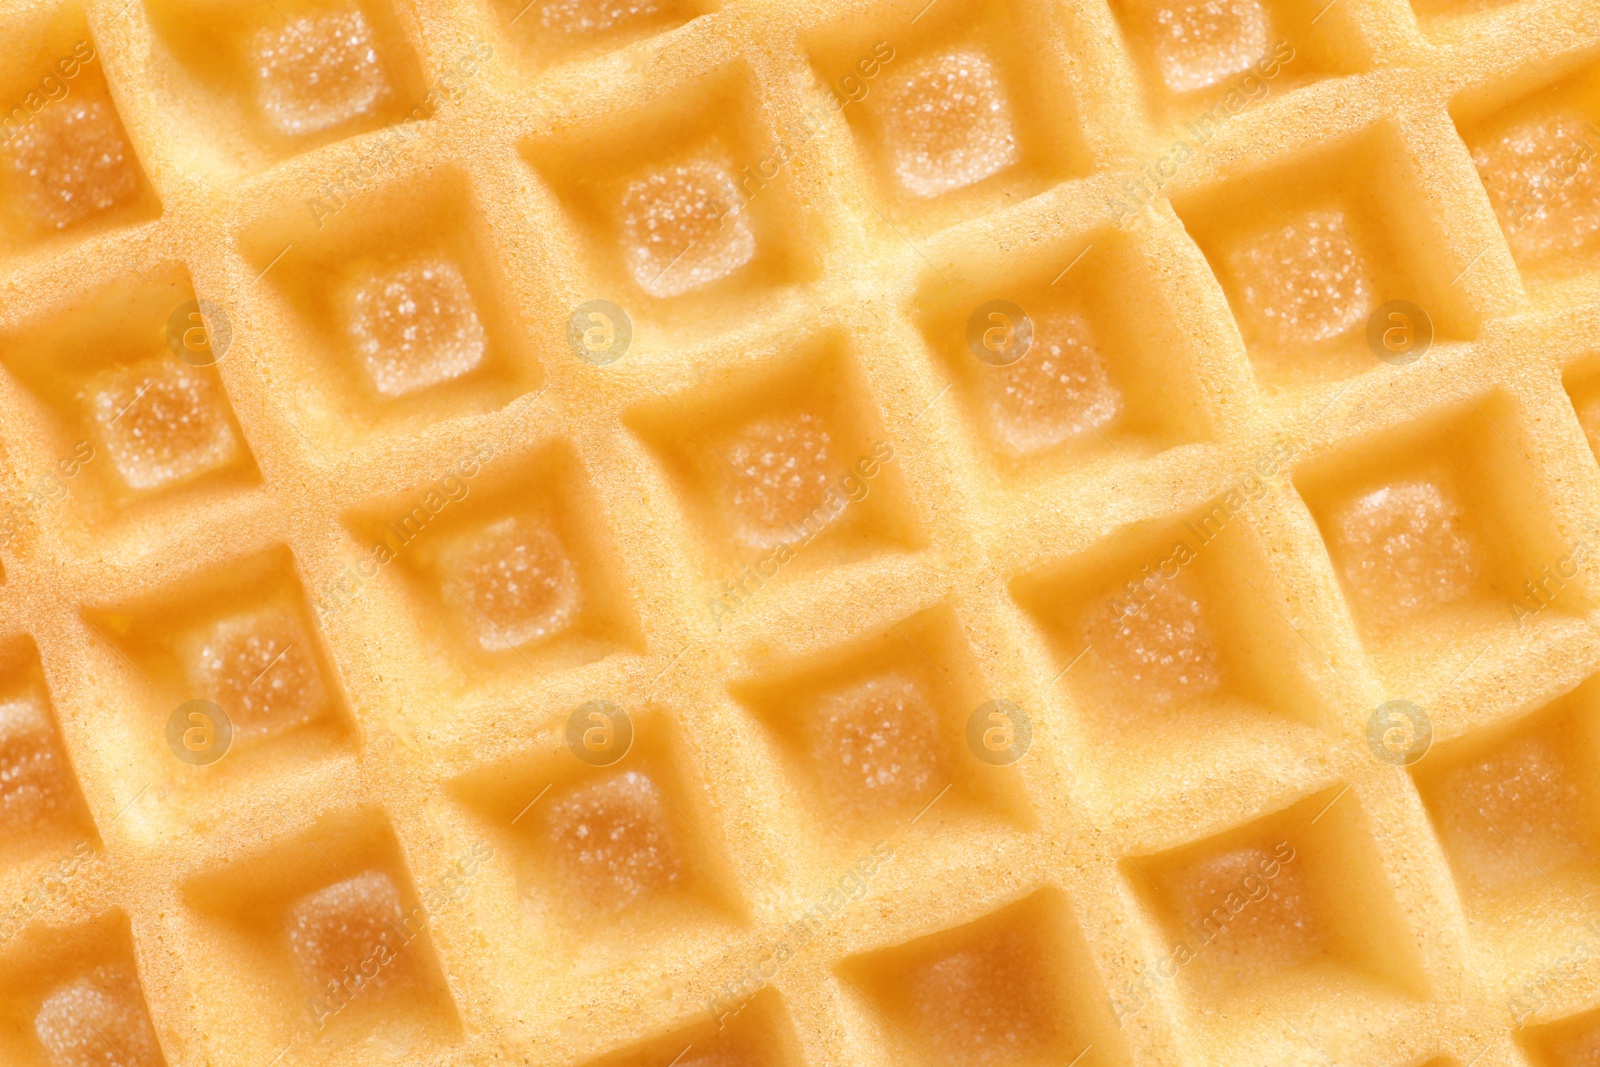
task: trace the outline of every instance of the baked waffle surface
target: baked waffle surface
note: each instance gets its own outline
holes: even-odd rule
[[[1600,534],[1600,8],[1593,0],[267,0],[2,0],[0,20],[0,1062],[35,1067],[242,1067],[360,1063],[735,1067],[864,1064],[1568,1065],[1600,1063],[1600,694],[1595,551]]]

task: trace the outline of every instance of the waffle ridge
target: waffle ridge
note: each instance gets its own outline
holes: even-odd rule
[[[1542,180],[1480,178],[1477,140],[1582,93],[1600,52],[1597,0],[1231,0],[1216,7],[1296,56],[1274,73],[1216,49],[1229,74],[1203,77],[1152,51],[1182,2],[999,0],[612,3],[397,0],[288,4],[278,23],[328,9],[365,11],[386,87],[349,97],[371,114],[293,134],[205,101],[227,96],[190,28],[219,10],[198,0],[0,1],[0,25],[18,30],[14,112],[49,70],[76,104],[113,108],[132,152],[76,223],[0,224],[0,702],[29,701],[25,745],[60,804],[0,843],[0,1059],[44,1067],[104,1061],[64,1017],[81,1001],[137,1037],[126,1065],[389,1063],[609,1066],[923,1063],[1549,1065],[1578,1062],[1600,1011],[1600,819],[1600,648],[1592,545],[1599,544],[1600,272],[1579,240],[1529,259],[1509,210],[1544,219],[1590,189],[1589,174],[1530,209]],[[1341,199],[1377,267],[1323,338],[1257,347],[1225,260],[1230,243]],[[445,262],[469,309],[472,357],[382,393],[313,278],[345,262]],[[1444,471],[1472,580],[1397,622],[1346,583],[1340,518],[1354,503]],[[229,458],[155,486],[128,481],[84,414],[90,384],[169,357],[206,382]],[[283,612],[312,711],[232,735],[235,749],[212,765],[182,754],[195,637]],[[968,92],[1004,87],[1005,141],[966,169],[901,185],[872,96],[919,59],[970,54],[990,64]],[[1066,393],[1100,407],[1032,434],[996,429],[967,315],[996,298],[1094,340]],[[707,158],[732,174],[731,245],[675,285],[644,277],[613,240],[629,226],[592,206]],[[857,759],[915,805],[831,803],[804,711],[876,686],[916,694],[917,738],[844,717]],[[328,929],[384,927],[307,988],[287,932],[305,900],[334,911]],[[803,508],[745,445],[734,463],[716,445],[806,412]],[[538,565],[437,567],[410,542],[461,543],[534,524]],[[1366,310],[1400,298],[1429,312],[1433,345],[1416,361],[1378,358]],[[599,699],[628,711],[635,747],[612,766],[586,763],[569,720]],[[1148,665],[1204,619],[1204,685],[1107,682],[1123,662]],[[1027,711],[1032,742],[1017,763],[987,764],[968,719],[999,699]],[[614,364],[591,358],[574,310],[600,298],[630,316],[631,345]],[[1488,844],[1459,825],[1521,790],[1548,815]],[[657,851],[617,859],[576,839],[589,825]],[[1217,946],[1205,931],[1237,878],[1240,925]],[[943,1026],[996,996],[1009,998],[960,1042]],[[1423,721],[1433,747],[1415,764],[1395,755]],[[998,957],[1013,951],[1030,989],[1010,996]],[[1104,651],[1083,620],[1125,613]],[[275,637],[235,638],[272,672]],[[70,78],[58,63],[82,39],[96,55]],[[213,350],[197,355],[185,331],[203,312]],[[624,899],[579,905],[568,898],[625,884]],[[561,587],[546,597],[515,586],[526,571]],[[609,781],[617,810],[581,810]],[[502,585],[463,592],[446,573]]]

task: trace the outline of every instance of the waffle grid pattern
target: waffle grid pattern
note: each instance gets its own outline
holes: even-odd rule
[[[229,1031],[246,1011],[190,962],[198,927],[182,888],[220,864],[304,833],[324,813],[362,807],[384,814],[419,887],[472,848],[476,830],[448,787],[462,775],[526,756],[562,758],[566,711],[599,693],[626,706],[668,708],[684,744],[695,820],[745,911],[725,938],[591,975],[540,974],[539,946],[516,934],[508,869],[485,863],[467,904],[434,915],[430,929],[461,1031],[430,1063],[580,1063],[701,1024],[707,1003],[839,876],[791,850],[771,767],[725,680],[759,674],[774,658],[820,656],[939,604],[950,604],[990,686],[1034,715],[1034,748],[1015,768],[1031,817],[969,835],[958,848],[916,847],[915,828],[863,898],[773,979],[805,1063],[889,1063],[906,1054],[864,994],[838,976],[839,961],[989,915],[1045,886],[1063,891],[1108,993],[1123,989],[1165,948],[1125,861],[1197,841],[1317,795],[1364,814],[1375,865],[1414,946],[1423,991],[1386,1000],[1359,1024],[1268,988],[1242,1009],[1252,1041],[1232,1062],[1525,1064],[1508,999],[1529,977],[1475,951],[1451,874],[1408,771],[1375,759],[1365,736],[1371,708],[1400,695],[1427,707],[1439,742],[1484,729],[1564,693],[1600,666],[1591,612],[1544,618],[1461,654],[1442,675],[1402,694],[1379,676],[1343,604],[1316,525],[1288,478],[1277,477],[1240,522],[1273,547],[1256,587],[1305,647],[1332,721],[1257,760],[1225,755],[1182,789],[1145,789],[1104,762],[1061,675],[1065,664],[1014,595],[1014,581],[1077,557],[1127,525],[1199,512],[1281,441],[1294,471],[1438,411],[1474,406],[1549,488],[1555,537],[1578,541],[1600,511],[1600,476],[1563,384],[1590,353],[1600,308],[1594,277],[1525,288],[1448,108],[1484,86],[1560,75],[1600,47],[1600,5],[1526,1],[1421,23],[1402,0],[1332,0],[1353,72],[1286,86],[1227,122],[1121,231],[1105,207],[1167,142],[1141,104],[1144,81],[1105,4],[1016,1],[1013,16],[1053,33],[1090,174],[1054,176],[1043,192],[928,233],[885,210],[839,116],[793,149],[784,183],[802,190],[817,277],[716,335],[593,368],[564,349],[568,311],[595,294],[540,166],[575,130],[602,146],[615,116],[727,70],[771,130],[794,129],[820,100],[806,43],[814,29],[854,19],[891,43],[921,17],[922,3],[733,4],[615,54],[531,75],[503,30],[508,13],[471,0],[395,7],[428,84],[483,40],[495,55],[354,200],[438,175],[490,234],[510,304],[534,341],[524,396],[494,411],[345,445],[303,422],[287,402],[262,287],[294,254],[274,259],[272,228],[389,135],[382,129],[306,153],[233,184],[193,171],[151,91],[151,28],[141,0],[105,0],[86,12],[118,109],[163,208],[160,219],[19,253],[3,268],[0,328],[9,335],[127,278],[182,266],[198,295],[228,310],[235,340],[217,369],[259,472],[259,483],[89,528],[67,498],[26,509],[5,552],[0,618],[38,644],[51,698],[98,833],[97,857],[32,916],[45,929],[74,929],[114,909],[126,914],[150,1013],[171,1064],[266,1065],[282,1050],[261,1030]],[[356,543],[346,519],[384,500],[418,496],[460,457],[486,447],[510,466],[560,443],[571,448],[613,541],[615,580],[637,614],[638,646],[568,670],[530,670],[441,698],[384,647],[385,601],[376,593],[327,618],[321,634],[355,725],[350,744],[232,791],[194,790],[137,753],[161,744],[139,734],[140,670],[94,623],[95,612],[151,598],[228,563],[287,547],[307,591],[334,589]],[[1421,361],[1276,396],[1258,388],[1223,294],[1171,202],[1378,125],[1395,130],[1418,183],[1415,205],[1448,232],[1451,284],[1481,324],[1472,342],[1441,344]],[[859,403],[892,442],[916,547],[830,568],[758,594],[722,625],[708,610],[684,509],[624,417],[641,406],[783,358],[793,338],[832,331],[860,376]],[[1148,457],[1119,454],[1017,483],[997,476],[975,446],[913,309],[925,293],[954,278],[982,288],[1020,263],[1046,278],[1094,269],[1096,246],[1121,241],[1152,263],[1151,286],[1190,315],[1209,439]],[[1094,1054],[1104,1062],[1192,1063],[1217,1055],[1201,1011],[1168,986]],[[22,384],[0,376],[8,490],[19,497],[54,461]],[[1553,1022],[1600,1005],[1600,970],[1587,965],[1555,987],[1525,1023]],[[61,858],[51,854],[3,878],[7,900],[22,897]],[[1557,916],[1551,953],[1582,935]],[[0,24],[29,17],[38,4],[6,3]],[[318,1055],[296,1042],[282,1063]]]

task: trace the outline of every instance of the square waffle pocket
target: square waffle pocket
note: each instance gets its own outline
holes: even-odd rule
[[[49,249],[155,219],[163,210],[128,131],[95,36],[80,6],[54,3],[18,20],[6,49],[5,74],[0,80],[8,107],[0,147],[0,184],[6,206],[0,213],[0,245],[13,252],[30,248]]]
[[[1600,528],[1600,0],[0,0],[0,1064],[50,1067],[1572,1067],[1600,1050],[1600,633],[1595,599]]]
[[[2,359],[21,388],[16,413],[36,429],[29,437],[40,476],[20,510],[26,513],[61,508],[73,516],[73,537],[98,539],[120,531],[137,539],[163,516],[200,502],[230,498],[259,481],[256,463],[240,427],[213,348],[186,349],[181,340],[200,306],[186,272],[173,265],[109,280],[12,333]]]
[[[557,671],[572,670],[637,646],[637,615],[627,599],[627,583],[616,559],[615,540],[581,464],[568,442],[550,441],[526,457],[500,457],[486,448],[466,453],[441,477],[364,505],[349,516],[345,571],[323,602],[324,613],[347,615],[361,626],[397,610],[414,622],[383,658],[437,693],[483,693],[519,677],[528,682]]]

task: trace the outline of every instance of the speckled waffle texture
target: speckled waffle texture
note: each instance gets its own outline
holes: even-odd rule
[[[1593,546],[1600,543],[1599,4],[1591,0],[933,0],[533,0],[304,0],[214,6],[195,0],[0,1],[0,996],[0,1062],[28,1067],[250,1067],[349,1064],[767,1067],[810,1065],[1548,1067],[1591,1062],[1600,1037],[1600,695]]]

